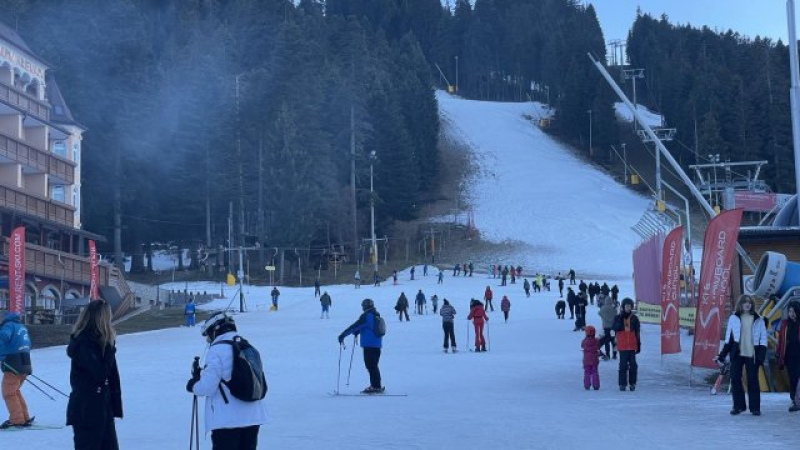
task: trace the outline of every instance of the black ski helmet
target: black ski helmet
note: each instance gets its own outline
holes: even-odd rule
[[[624,311],[625,309],[625,305],[627,304],[631,305],[632,310],[634,307],[634,302],[632,299],[625,297],[627,298],[624,298],[621,304],[621,310]]]
[[[363,312],[373,308],[374,308],[374,301],[368,298],[363,300],[361,304]]]

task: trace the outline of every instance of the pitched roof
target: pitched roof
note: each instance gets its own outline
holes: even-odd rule
[[[37,60],[41,63],[46,64],[44,60],[34,53],[15,30],[1,21],[0,22],[0,39],[4,40],[26,53]]]
[[[46,92],[47,98],[51,106],[51,113],[50,118],[54,123],[78,126],[79,127],[85,130],[86,128],[76,121],[65,101],[52,73],[48,72],[46,76]]]

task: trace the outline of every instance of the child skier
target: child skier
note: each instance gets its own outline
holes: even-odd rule
[[[196,306],[192,297],[190,297],[188,302],[185,306],[185,312],[184,310],[185,320],[185,327],[194,327],[196,322],[195,321]]]
[[[507,323],[508,318],[511,305],[510,300],[504,295],[501,301],[501,310],[503,313],[505,322]]]
[[[595,390],[599,390],[599,374],[598,369],[599,359],[598,355],[599,343],[595,336],[595,330],[594,326],[590,325],[585,328],[586,336],[581,343],[581,347],[583,352],[584,382],[584,388],[588,391],[592,386]]]
[[[471,302],[470,312],[467,318],[469,320],[473,320],[473,322],[475,333],[475,352],[487,351],[486,346],[486,342],[483,335],[484,322],[489,320],[485,312],[483,305],[480,301],[473,299]]]
[[[494,311],[494,309],[492,301],[493,297],[493,293],[489,286],[487,286],[485,290],[484,299],[486,303],[486,310],[489,310]]]
[[[530,290],[531,286],[527,278],[524,281],[523,288],[525,292],[526,296],[526,297],[530,297]]]

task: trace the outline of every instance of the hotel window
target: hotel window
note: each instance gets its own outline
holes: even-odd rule
[[[67,154],[66,153],[66,145],[64,141],[55,141],[53,145],[53,153],[59,156],[66,158]]]
[[[74,144],[73,142],[73,160],[75,163],[79,163],[79,145],[76,141]]]
[[[51,185],[51,191],[50,196],[52,200],[57,201],[64,203],[65,201],[65,193],[63,185]]]

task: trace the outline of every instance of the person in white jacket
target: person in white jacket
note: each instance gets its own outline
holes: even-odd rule
[[[206,338],[210,345],[205,356],[205,364],[202,370],[195,370],[186,387],[187,391],[196,395],[205,397],[205,422],[206,432],[211,432],[213,450],[256,450],[260,426],[266,422],[266,413],[263,401],[245,402],[234,397],[226,385],[221,382],[231,380],[233,365],[233,350],[231,345],[216,344],[226,340],[232,340],[238,335],[233,317],[224,312],[218,312],[205,321],[200,332]]]
[[[718,362],[724,362],[726,356],[730,353],[731,365],[730,373],[733,408],[730,412],[731,415],[737,415],[746,410],[749,402],[749,409],[752,415],[760,416],[760,388],[758,378],[759,367],[763,365],[766,357],[767,343],[767,334],[765,321],[754,310],[755,306],[752,297],[748,295],[741,295],[738,300],[735,307],[735,311],[728,320],[726,332],[726,343],[717,358]],[[743,367],[747,373],[747,394],[748,400],[746,404],[742,383]]]

